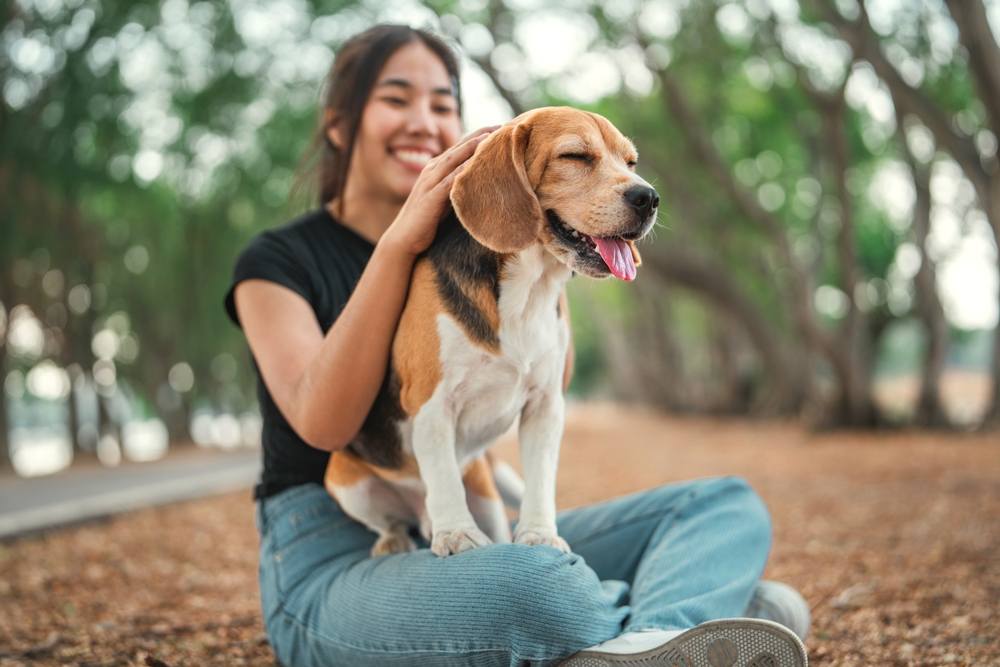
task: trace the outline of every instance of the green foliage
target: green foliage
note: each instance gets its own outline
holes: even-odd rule
[[[155,400],[175,363],[189,363],[197,378],[187,403],[205,402],[240,410],[253,405],[250,376],[241,362],[236,377],[226,359],[246,359],[245,343],[237,330],[226,323],[221,305],[236,253],[255,232],[285,219],[292,169],[307,140],[316,112],[309,95],[293,94],[294,83],[238,74],[235,61],[250,49],[236,28],[228,5],[200,5],[168,23],[157,4],[83,2],[45,14],[33,7],[14,5],[3,32],[4,44],[42,44],[57,64],[37,73],[9,57],[13,48],[0,49],[0,73],[38,92],[4,100],[0,125],[0,181],[6,210],[0,266],[11,267],[20,261],[35,267],[0,296],[6,308],[23,302],[42,315],[74,285],[86,285],[94,296],[84,312],[73,312],[67,325],[80,344],[69,341],[46,353],[89,369],[94,361],[89,339],[116,312],[128,313],[129,333],[138,341],[139,355],[117,357],[117,374],[147,400]],[[199,60],[184,53],[187,37],[177,30],[206,34],[211,41]],[[66,287],[61,293],[48,294],[39,288],[46,271],[60,270]],[[74,25],[86,26],[88,16],[94,22],[60,44],[56,39]],[[31,260],[44,248],[45,263]],[[245,111],[254,105],[250,122]]]
[[[248,36],[232,4],[134,3],[81,0],[40,9],[26,0],[6,6],[0,60],[3,100],[0,110],[0,195],[4,202],[0,250],[4,307],[27,303],[54,336],[46,356],[90,370],[95,361],[90,338],[122,312],[140,352],[116,358],[117,374],[151,410],[165,411],[168,373],[177,363],[191,364],[196,381],[182,402],[242,411],[255,401],[242,333],[227,323],[221,306],[236,255],[258,231],[285,221],[313,202],[289,197],[301,158],[313,134],[326,52],[299,53],[317,16],[338,23],[356,22],[367,10],[352,2],[314,2],[287,28],[265,27],[270,39]],[[751,17],[747,38],[722,33],[717,18],[722,2],[690,2],[679,12],[683,27],[669,39],[651,39],[670,51],[669,67],[739,186],[773,215],[818,284],[841,285],[844,273],[835,249],[838,211],[831,204],[837,181],[817,104],[800,84],[810,68],[783,52],[774,18]],[[621,92],[585,106],[610,118],[640,148],[640,171],[664,196],[656,242],[687,248],[720,261],[753,304],[783,337],[796,336],[788,305],[789,282],[795,279],[765,229],[747,217],[690,147],[690,132],[666,111],[663,91],[656,81],[647,95]],[[872,133],[873,120],[864,108],[845,107],[844,127],[858,263],[864,281],[885,281],[905,235],[871,199],[868,184],[894,153],[891,132]],[[934,56],[927,23],[947,10],[921,5],[919,11],[894,17],[897,33],[884,38],[925,65],[920,89],[944,109],[974,124],[984,122],[967,66],[959,54],[946,63]],[[635,307],[622,286],[609,283],[572,293],[577,355],[575,392],[599,388],[603,372],[600,334],[591,317],[627,318]],[[704,341],[715,320],[701,297],[675,299],[673,330],[693,361],[704,355]],[[520,10],[441,0],[426,6],[467,24],[499,16],[495,40],[513,39]],[[599,31],[591,50],[633,45],[634,23],[595,4],[581,7],[595,18]],[[90,291],[89,307],[66,310],[69,290],[82,285]],[[558,87],[540,81],[544,104],[583,105],[553,93]],[[64,288],[45,291],[44,277],[61,271]],[[885,288],[872,308],[885,312]]]

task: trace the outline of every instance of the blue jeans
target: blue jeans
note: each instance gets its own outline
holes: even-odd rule
[[[771,542],[771,521],[762,500],[740,478],[724,477],[673,484],[559,514],[557,527],[574,552],[567,555],[551,547],[495,544],[441,559],[424,547],[414,552],[373,558],[368,554],[376,535],[344,514],[320,485],[298,486],[258,502],[257,521],[261,537],[260,588],[267,635],[279,660],[288,667],[386,665],[551,665],[579,650],[632,630],[687,628],[712,619],[743,615],[765,565]]]

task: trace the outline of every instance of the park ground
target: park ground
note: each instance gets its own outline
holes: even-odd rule
[[[1000,436],[983,434],[807,432],[799,424],[670,417],[603,404],[585,404],[570,409],[560,470],[559,506],[566,508],[677,480],[732,473],[748,479],[771,508],[776,536],[766,577],[794,584],[811,604],[814,622],[808,645],[812,665],[1000,665]],[[276,665],[261,624],[257,591],[257,540],[249,491],[145,510],[0,545],[0,665]],[[504,458],[516,461],[516,445],[508,438],[498,448]]]

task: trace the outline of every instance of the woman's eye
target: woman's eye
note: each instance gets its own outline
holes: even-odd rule
[[[560,158],[580,161],[589,163],[593,159],[591,155],[584,153],[568,153],[560,156]]]
[[[387,102],[394,106],[405,105],[406,101],[401,98],[395,97],[383,97],[382,99]]]
[[[445,114],[453,112],[455,110],[451,107],[447,106],[439,106],[434,108],[434,112]]]

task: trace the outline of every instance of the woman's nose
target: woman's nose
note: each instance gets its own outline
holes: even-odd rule
[[[414,134],[434,134],[435,130],[434,119],[429,104],[416,103],[410,106],[407,122],[407,131]]]

